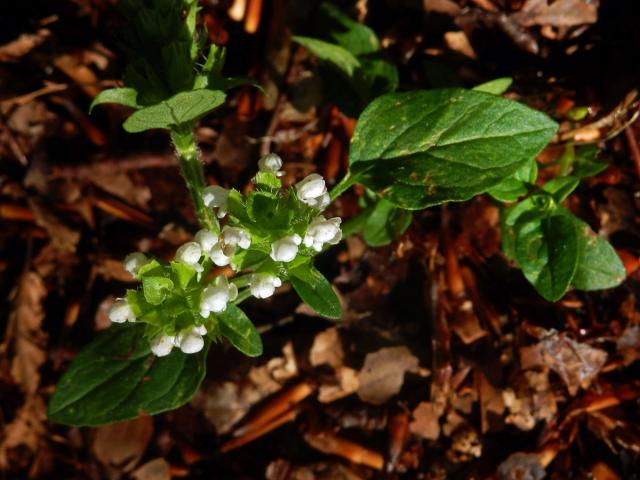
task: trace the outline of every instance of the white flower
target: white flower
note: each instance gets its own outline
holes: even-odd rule
[[[256,298],[264,299],[273,295],[276,287],[280,287],[282,284],[281,280],[277,276],[258,273],[251,275],[249,284],[251,293]]]
[[[203,201],[207,207],[218,208],[218,218],[222,218],[226,215],[229,190],[217,185],[209,186],[203,189],[202,194]]]
[[[212,249],[209,253],[209,255],[214,264],[218,266],[224,266],[228,265],[231,261],[231,256],[225,255],[221,242],[219,242],[214,245]]]
[[[329,196],[327,192],[325,181],[319,174],[314,173],[309,175],[301,181],[296,184],[296,189],[298,197],[302,202],[314,208],[321,209],[327,206],[329,202]]]
[[[177,251],[175,256],[176,260],[184,263],[190,266],[196,270],[196,271],[200,272],[204,269],[199,263],[202,254],[202,250],[200,244],[195,242],[187,242],[180,247]]]
[[[200,327],[193,327],[193,328],[185,330],[179,333],[175,338],[174,344],[180,348],[184,353],[191,354],[201,351],[204,346],[204,339],[203,339]]]
[[[202,229],[196,233],[194,239],[200,246],[203,252],[209,254],[213,248],[218,242],[218,238],[215,234],[210,231],[206,229]]]
[[[124,266],[125,270],[135,277],[140,269],[142,267],[151,261],[150,259],[146,257],[143,253],[139,252],[135,252],[126,256],[124,262]]]
[[[175,337],[161,334],[154,338],[150,343],[152,353],[159,357],[163,357],[169,355],[173,348],[174,347]]]
[[[303,241],[304,245],[308,247],[313,247],[317,252],[321,252],[324,242],[333,245],[337,244],[342,238],[342,233],[340,228],[341,220],[338,216],[327,220],[324,216],[320,215],[311,222],[308,228]]]
[[[108,312],[108,316],[112,323],[123,323],[127,321],[131,322],[135,322],[136,318],[131,308],[126,299],[121,298],[116,300],[110,308]]]
[[[275,261],[290,262],[296,257],[299,245],[303,242],[299,235],[295,234],[294,235],[283,237],[272,244],[270,257]]]
[[[284,172],[279,170],[283,166],[283,162],[280,156],[274,153],[270,153],[262,157],[258,162],[258,167],[261,172],[269,172],[273,173],[278,177],[284,176]]]
[[[222,231],[220,238],[222,245],[222,249],[225,255],[230,256],[235,252],[236,246],[245,249],[249,248],[251,244],[251,238],[248,233],[248,232],[240,228],[225,226]]]
[[[207,318],[211,312],[218,313],[223,311],[226,309],[227,303],[233,300],[237,297],[238,291],[235,284],[230,284],[225,276],[221,275],[216,278],[213,283],[204,289],[200,305],[200,313],[202,317]]]
[[[205,326],[204,325],[194,326],[194,331],[203,336],[207,334],[207,330]]]

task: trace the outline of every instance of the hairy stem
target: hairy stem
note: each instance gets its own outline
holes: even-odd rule
[[[211,209],[207,208],[202,198],[202,193],[205,187],[205,178],[198,148],[194,138],[192,129],[186,130],[171,130],[171,137],[180,164],[181,170],[188,188],[191,194],[197,216],[202,227],[206,228],[214,233],[219,233],[220,229],[219,224]]]

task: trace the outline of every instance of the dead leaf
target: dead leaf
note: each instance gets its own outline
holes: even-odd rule
[[[501,417],[505,407],[501,396],[497,389],[489,382],[485,375],[478,371],[476,371],[477,375],[476,380],[477,382],[478,394],[480,400],[481,420],[481,429],[483,433],[489,431],[495,420]]]
[[[546,476],[546,472],[541,464],[539,455],[527,453],[518,452],[511,455],[498,466],[498,476],[499,480],[541,480]]]
[[[66,226],[44,202],[38,199],[33,198],[29,198],[28,201],[29,206],[33,213],[36,224],[45,229],[50,236],[53,244],[56,248],[62,252],[69,253],[75,252],[77,243],[80,239],[80,233]]]
[[[46,433],[46,407],[41,397],[33,395],[28,395],[24,403],[17,412],[14,419],[10,423],[3,425],[2,432],[2,439],[0,443],[0,471],[6,472],[18,466],[14,456],[18,455],[24,459],[24,454],[23,449],[26,449],[31,455],[35,454],[38,450],[44,448],[42,439]]]
[[[439,418],[436,406],[430,402],[421,402],[413,412],[412,415],[414,419],[410,424],[410,429],[412,433],[428,440],[436,440],[440,434],[440,429]]]
[[[170,464],[162,458],[157,458],[150,461],[141,466],[131,473],[131,477],[137,480],[171,480]]]
[[[557,0],[549,4],[549,0],[527,0],[520,12],[511,16],[521,25],[527,27],[535,25],[548,25],[556,27],[568,27],[596,23],[598,16],[599,0]]]
[[[311,365],[315,367],[320,365],[327,364],[336,369],[343,365],[344,357],[344,353],[337,328],[332,327],[316,335],[314,342],[310,351],[309,357]]]
[[[468,345],[486,336],[487,335],[487,331],[483,329],[476,314],[471,306],[465,308],[465,304],[469,304],[472,302],[465,302],[456,313],[455,321],[451,324],[451,328],[458,336],[464,344]]]
[[[29,394],[36,394],[40,381],[39,369],[46,360],[47,356],[44,350],[48,338],[41,328],[44,315],[42,303],[48,293],[41,278],[36,272],[26,272],[21,277],[17,287],[12,293],[10,298],[13,304],[13,309],[9,318],[9,324],[3,347],[5,349],[11,343],[14,354],[11,366],[11,374],[14,380]]]
[[[538,344],[542,363],[557,373],[565,383],[571,395],[575,395],[580,387],[587,389],[604,365],[608,356],[606,351],[592,347],[585,343],[579,343],[565,335],[553,332]]]
[[[393,347],[383,348],[375,352],[367,354],[363,366],[358,375],[359,388],[357,393],[361,400],[377,405],[381,405],[401,390],[406,370],[418,369],[418,360],[406,346]]]
[[[153,432],[153,419],[148,416],[143,416],[133,420],[97,428],[92,447],[93,453],[100,462],[108,468],[113,468],[127,472],[133,469],[139,462],[151,439]]]
[[[449,32],[445,32],[444,37],[445,42],[448,48],[453,51],[458,53],[466,57],[473,59],[477,58],[477,55],[470,43],[470,42],[465,32],[461,31],[451,31]]]
[[[336,369],[335,373],[337,382],[335,384],[327,383],[320,385],[319,389],[318,400],[322,403],[329,403],[345,397],[357,391],[359,387],[358,372],[351,368],[342,366]]]
[[[267,362],[266,367],[272,378],[277,381],[283,383],[292,378],[296,377],[298,374],[298,369],[292,341],[288,341],[284,346],[282,350],[284,357],[274,357]]]
[[[283,356],[273,358],[268,362],[260,366],[251,368],[247,376],[240,382],[231,381],[211,382],[206,381],[190,403],[196,408],[202,410],[205,416],[220,435],[230,432],[236,423],[246,416],[252,406],[281,389],[283,383],[275,379],[274,374],[281,378],[288,377],[282,373],[291,371],[291,361],[295,362],[295,356],[292,361],[293,350],[284,345],[283,350]]]
[[[14,40],[4,45],[0,46],[0,62],[14,62],[18,60],[46,41],[51,34],[50,29],[42,28],[33,33],[24,33]]]

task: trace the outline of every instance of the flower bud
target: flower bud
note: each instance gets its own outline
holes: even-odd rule
[[[341,220],[338,216],[327,220],[324,216],[320,215],[311,222],[304,237],[304,245],[308,247],[313,247],[317,252],[321,251],[324,243],[327,243],[333,245],[337,244],[342,238],[342,233],[340,229]]]
[[[194,331],[203,336],[207,334],[207,330],[205,326],[204,325],[194,326]]]
[[[142,267],[151,261],[143,253],[139,252],[135,252],[126,256],[124,262],[124,266],[125,270],[135,277],[140,269]]]
[[[176,260],[187,264],[191,266],[195,267],[198,263],[202,254],[202,250],[199,244],[195,242],[188,242],[184,244],[177,250],[175,258]]]
[[[320,206],[329,200],[325,182],[325,181],[321,175],[315,173],[309,175],[301,181],[296,184],[296,189],[298,197],[302,202],[314,208],[321,208]]]
[[[226,215],[229,190],[217,185],[209,186],[203,189],[202,194],[203,201],[207,207],[218,208],[218,218],[222,218]]]
[[[231,256],[225,255],[222,245],[219,241],[213,247],[209,254],[211,259],[215,265],[220,266],[224,266],[228,265],[231,261]]]
[[[215,234],[210,231],[206,229],[202,229],[196,233],[194,239],[200,246],[203,252],[209,254],[213,248],[218,242],[218,238]]]
[[[135,322],[136,318],[131,308],[126,299],[121,298],[116,300],[110,308],[108,312],[108,316],[112,323],[123,323],[127,321],[131,322]]]
[[[276,174],[277,177],[283,176],[285,172],[279,171],[283,164],[283,162],[280,156],[274,153],[270,153],[262,157],[258,162],[258,167],[261,172],[270,172]]]
[[[172,350],[174,346],[175,341],[175,337],[162,334],[155,337],[150,343],[151,350],[153,354],[159,357],[163,357],[169,355]]]
[[[204,340],[202,336],[199,332],[198,326],[194,328],[181,332],[176,336],[175,343],[184,353],[188,354],[192,354],[201,351],[204,346]]]
[[[282,239],[278,240],[272,244],[270,257],[275,261],[288,262],[292,261],[297,256],[298,248],[302,241],[301,237],[295,233],[294,235],[283,237]]]
[[[223,311],[227,308],[227,303],[233,300],[237,297],[238,291],[235,284],[230,284],[225,276],[221,275],[216,278],[213,283],[204,289],[200,305],[200,313],[202,317],[207,318],[211,312],[218,313]]]
[[[282,284],[281,280],[277,276],[258,273],[251,276],[249,285],[251,293],[254,297],[264,299],[273,295],[276,287],[280,287]]]
[[[222,249],[225,255],[230,256],[235,252],[236,246],[245,249],[249,248],[251,244],[251,238],[247,232],[241,228],[225,226],[222,231],[220,239],[222,244]]]

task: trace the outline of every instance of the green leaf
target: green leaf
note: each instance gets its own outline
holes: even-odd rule
[[[393,241],[407,229],[411,222],[413,217],[411,212],[399,208],[390,202],[380,198],[369,215],[363,227],[363,237],[367,244],[374,247],[386,245]]]
[[[538,172],[538,166],[534,157],[530,162],[525,163],[522,167],[509,177],[503,180],[495,186],[491,188],[488,192],[493,198],[502,202],[512,202],[516,201],[522,196],[528,193],[529,189],[529,185],[534,185]]]
[[[328,318],[337,319],[341,318],[341,305],[330,283],[319,271],[309,264],[305,264],[294,268],[289,269],[290,280],[295,290],[304,302],[319,314]]]
[[[614,249],[606,240],[596,235],[587,224],[567,211],[575,225],[578,232],[578,238],[580,245],[579,249],[581,253],[578,267],[572,282],[574,287],[581,290],[597,290],[611,288],[617,286],[625,280],[626,276],[625,267]]]
[[[190,266],[182,262],[172,261],[171,266],[175,280],[176,278],[181,289],[186,289],[191,281],[196,275],[196,270]]]
[[[254,357],[261,355],[263,351],[262,341],[253,324],[243,311],[234,305],[230,304],[225,311],[217,315],[220,322],[220,328],[221,332],[232,344],[236,348],[247,356]]]
[[[201,89],[176,94],[172,97],[157,104],[143,108],[135,112],[122,124],[126,131],[133,133],[155,128],[168,128],[189,123],[203,116],[224,103],[226,96],[222,91]]]
[[[258,188],[267,190],[272,191],[279,191],[282,186],[281,180],[277,177],[275,173],[269,172],[265,172],[259,171],[255,177],[255,182]]]
[[[294,36],[293,40],[301,44],[321,61],[327,62],[334,66],[349,77],[353,77],[355,70],[360,67],[360,63],[356,57],[350,52],[344,48],[321,40],[302,36]]]
[[[116,103],[135,108],[139,108],[137,101],[138,92],[132,88],[114,88],[112,89],[104,90],[95,96],[89,108],[90,114],[95,106],[106,103]]]
[[[146,277],[142,279],[144,296],[148,303],[152,305],[159,305],[164,302],[167,296],[172,290],[174,288],[174,284],[171,279],[164,277]]]
[[[577,230],[572,220],[561,214],[553,214],[538,221],[528,222],[520,227],[516,235],[516,243],[515,248],[516,260],[522,269],[525,276],[545,299],[552,301],[559,300],[567,291],[576,272],[580,255]]]
[[[152,415],[180,407],[191,399],[204,377],[206,367],[205,362],[209,341],[199,354],[187,355],[176,349],[168,357],[157,358],[150,353],[148,341],[142,337],[143,326],[139,325],[112,326],[90,344],[75,358],[67,372],[63,375],[48,406],[48,416],[52,422],[80,426],[97,426],[132,419],[144,414]]]
[[[579,179],[571,176],[562,176],[553,179],[546,183],[542,188],[543,191],[551,195],[557,203],[559,203],[566,199],[575,189],[579,184]]]
[[[448,201],[464,201],[493,187],[525,165],[547,144],[557,130],[557,124],[547,116],[516,102],[486,93],[454,88],[428,91],[418,91],[385,95],[373,101],[362,114],[357,124],[350,148],[350,161],[352,173],[358,181],[378,192],[384,198],[405,209],[421,209]]]
[[[572,173],[573,175],[581,178],[594,176],[603,171],[609,166],[608,162],[597,158],[600,152],[597,146],[593,145],[585,145],[587,146],[578,147],[575,151],[574,157],[572,165],[573,169]]]
[[[487,93],[495,95],[501,95],[505,93],[509,88],[513,82],[513,79],[509,77],[503,77],[501,78],[495,79],[481,84],[474,87],[473,90]]]
[[[376,52],[380,50],[380,43],[374,31],[368,27],[352,19],[336,6],[328,2],[323,2],[320,7],[319,30],[323,30],[328,39],[338,44],[356,56]]]

